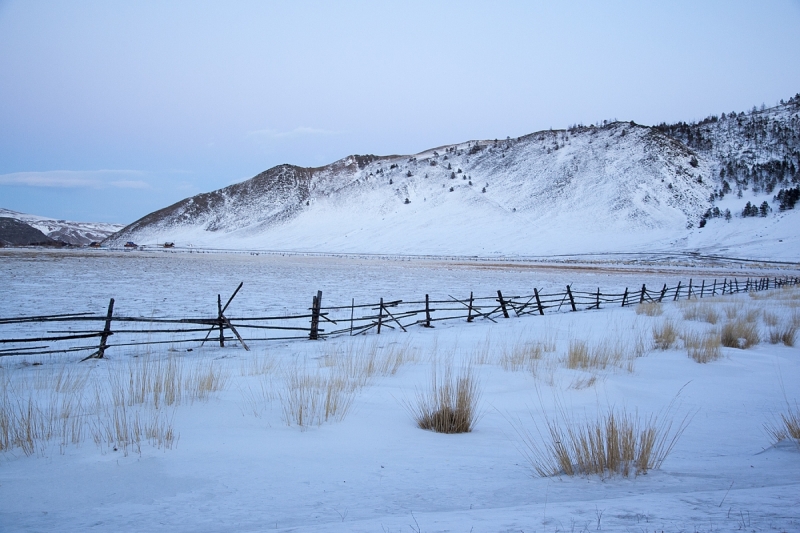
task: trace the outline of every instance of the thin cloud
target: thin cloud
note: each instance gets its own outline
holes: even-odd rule
[[[248,132],[248,136],[252,136],[273,139],[279,139],[294,138],[306,136],[324,136],[341,134],[343,132],[317,128],[305,127],[298,127],[291,130],[282,132],[272,129],[266,129],[256,130]]]
[[[151,188],[147,182],[137,178],[143,175],[141,171],[127,170],[106,170],[84,171],[56,170],[54,171],[32,172],[19,172],[0,175],[0,185],[11,185],[50,188],[91,188],[100,189],[105,188],[140,189]]]

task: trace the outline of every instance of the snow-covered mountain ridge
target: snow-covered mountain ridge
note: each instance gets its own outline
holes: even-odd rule
[[[170,241],[179,246],[337,252],[412,253],[483,255],[526,255],[614,251],[636,251],[690,246],[702,215],[718,201],[726,173],[719,173],[733,159],[745,166],[783,157],[785,170],[779,183],[791,183],[799,178],[796,144],[800,97],[778,107],[732,119],[736,125],[759,121],[760,127],[724,126],[721,119],[701,135],[705,145],[694,147],[678,133],[686,128],[675,126],[646,127],[629,122],[539,132],[514,139],[471,141],[402,156],[351,156],[317,169],[284,165],[274,167],[249,180],[213,192],[200,194],[143,217],[105,241],[114,247],[131,240],[143,245]],[[709,237],[721,228],[718,220],[701,230]],[[691,132],[708,125],[685,125]],[[764,128],[772,133],[752,140]]]
[[[80,222],[53,219],[41,216],[22,213],[6,209],[0,207],[0,217],[12,218],[25,223],[39,230],[51,239],[75,245],[87,245],[94,241],[99,242],[116,232],[121,230],[124,226],[119,224]]]

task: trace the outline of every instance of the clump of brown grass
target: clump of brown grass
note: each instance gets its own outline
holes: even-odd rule
[[[657,302],[644,302],[637,305],[636,310],[636,315],[659,316],[663,314],[663,308],[661,303]]]
[[[695,320],[707,322],[711,324],[716,324],[719,320],[719,315],[714,305],[706,303],[700,303],[696,301],[685,301],[681,303],[683,319],[688,320]]]
[[[447,434],[471,432],[477,420],[479,414],[478,407],[480,396],[479,383],[473,374],[470,367],[464,367],[458,375],[454,375],[451,365],[446,365],[443,371],[437,371],[437,367],[434,363],[432,373],[430,387],[423,391],[418,390],[415,403],[407,403],[407,407],[419,428]]]
[[[779,322],[779,318],[776,314],[769,311],[765,309],[762,312],[762,316],[765,324],[772,327],[777,326]]]
[[[678,338],[678,331],[675,323],[671,320],[668,319],[653,328],[653,336],[655,347],[661,350],[668,350],[674,345]]]
[[[795,405],[788,404],[787,412],[780,414],[780,422],[765,423],[764,428],[771,437],[775,444],[784,440],[792,440],[800,447],[800,408],[795,402]]]
[[[699,363],[707,363],[718,359],[722,357],[720,346],[721,340],[719,332],[713,330],[703,333],[689,332],[685,332],[682,337],[688,356]]]
[[[532,433],[521,430],[517,431],[523,439],[523,453],[538,476],[546,477],[558,475],[620,475],[624,477],[646,473],[650,470],[659,468],[674,447],[690,421],[688,415],[673,429],[673,423],[670,417],[671,405],[663,417],[653,415],[645,417],[629,413],[624,409],[609,408],[604,412],[599,413],[596,420],[580,421],[559,407],[557,418],[545,418],[545,436],[539,430],[539,438],[534,437]]]
[[[759,343],[760,339],[757,325],[754,321],[750,321],[741,319],[737,319],[726,323],[722,328],[721,335],[721,344],[727,347],[747,349]]]
[[[797,328],[794,324],[789,324],[782,327],[774,327],[770,329],[769,338],[770,343],[775,344],[782,343],[787,346],[791,347],[794,346],[796,336]]]

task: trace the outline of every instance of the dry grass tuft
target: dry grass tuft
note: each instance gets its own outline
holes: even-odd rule
[[[636,308],[636,315],[659,316],[663,314],[663,308],[661,303],[657,302],[644,302],[639,304]]]
[[[663,420],[656,416],[643,417],[610,407],[606,412],[599,414],[596,420],[580,422],[560,408],[557,419],[545,418],[546,434],[535,438],[530,432],[518,431],[523,440],[523,451],[535,472],[542,477],[561,475],[620,475],[625,477],[647,473],[650,469],[658,469],[669,454],[688,425],[689,417],[685,417],[674,431],[668,408]]]
[[[779,318],[776,314],[769,311],[765,309],[762,311],[762,315],[764,323],[768,326],[774,327],[779,324]]]
[[[714,330],[703,333],[685,332],[682,337],[688,356],[699,363],[706,363],[722,358],[721,348],[720,350],[721,342],[720,334]]]
[[[500,364],[503,369],[509,371],[529,371],[535,373],[538,362],[543,357],[544,348],[541,343],[517,342],[503,351],[500,360]]]
[[[416,402],[406,404],[419,428],[449,434],[471,432],[478,418],[478,405],[480,398],[479,383],[473,375],[470,367],[465,368],[455,377],[449,364],[442,372],[438,372],[435,363],[432,372],[430,388],[425,391],[417,391]]]
[[[361,386],[357,381],[349,378],[341,372],[324,373],[320,371],[310,372],[297,364],[287,371],[285,376],[283,389],[278,392],[278,396],[281,402],[285,421],[288,425],[296,425],[300,427],[307,427],[320,424],[330,420],[342,421],[352,405],[356,393]]]
[[[653,327],[653,336],[655,347],[661,350],[668,350],[674,345],[678,338],[678,331],[675,323],[670,319],[664,320],[660,325]]]
[[[619,340],[603,340],[590,347],[585,341],[575,340],[570,341],[565,362],[566,366],[571,369],[581,369],[585,370],[596,369],[605,369],[609,367],[620,367],[632,372],[634,368],[633,361],[647,352],[642,336],[637,336],[632,345],[623,342]]]
[[[793,440],[800,447],[800,408],[796,402],[794,406],[788,405],[788,409],[786,413],[780,413],[781,422],[769,423],[765,424],[764,428],[772,438],[774,443],[777,443],[784,440]]]
[[[749,321],[740,319],[736,319],[725,324],[722,329],[721,334],[721,344],[727,347],[746,349],[758,344],[760,340],[757,324],[753,321]]]
[[[774,327],[770,329],[769,338],[770,343],[775,344],[782,343],[787,346],[790,347],[794,346],[797,330],[797,326],[790,324],[782,327]]]
[[[702,303],[695,301],[683,301],[681,303],[683,319],[688,320],[694,320],[707,322],[711,324],[716,324],[719,320],[719,315],[714,305],[707,303]]]

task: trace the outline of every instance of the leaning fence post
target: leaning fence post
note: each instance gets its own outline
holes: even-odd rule
[[[705,282],[703,278],[701,286],[700,298],[702,299],[704,296],[704,286]]]
[[[510,318],[509,314],[506,307],[506,302],[503,298],[502,294],[500,290],[497,291],[498,296],[498,300],[501,306],[503,314],[505,318]]]
[[[661,291],[659,298],[659,302],[662,302],[665,295],[667,291],[667,284],[665,283]]]
[[[681,286],[681,281],[679,281],[677,286],[676,288],[676,292],[673,301],[677,301],[679,297],[679,293]]]
[[[638,303],[642,304],[644,301],[645,296],[646,292],[646,286],[644,283],[642,286],[640,298],[640,302]]]
[[[571,306],[572,311],[577,311],[574,300],[573,295],[571,291],[570,285],[567,285],[566,288],[568,296],[570,300]]]
[[[103,358],[105,350],[108,346],[107,345],[107,341],[108,337],[112,334],[111,329],[111,324],[113,312],[114,302],[115,302],[114,298],[111,298],[109,304],[105,323],[103,333],[101,337],[100,345],[98,349],[97,358]]]
[[[626,304],[627,299],[628,295],[628,289],[626,286],[624,293],[622,301],[622,306],[623,308]]]
[[[542,304],[539,296],[538,289],[534,288],[534,292],[537,304],[538,310],[540,315],[544,315],[544,312]]]
[[[319,319],[321,308],[322,291],[318,291],[316,296],[313,297],[312,302],[312,308],[311,325],[309,337],[310,340],[318,340],[319,326]]]

